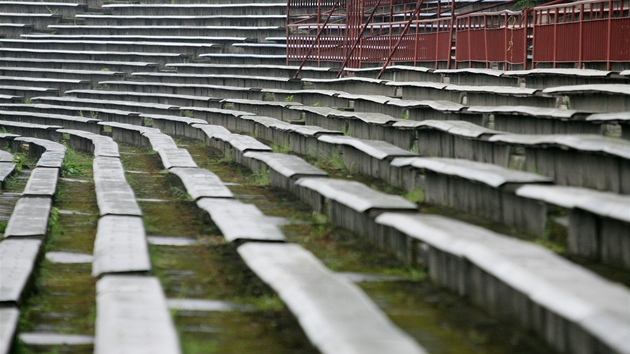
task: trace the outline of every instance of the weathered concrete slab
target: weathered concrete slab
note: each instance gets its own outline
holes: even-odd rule
[[[41,237],[45,236],[47,232],[48,220],[52,205],[52,200],[49,198],[34,197],[36,198],[27,197],[23,197],[19,199],[9,220],[5,232],[5,237]]]
[[[229,199],[202,198],[196,202],[198,206],[209,214],[211,219],[221,231],[223,235],[228,242],[253,240],[260,241],[284,241],[284,236],[273,220],[265,215],[255,206],[251,204],[245,204],[237,200]]]
[[[45,258],[53,263],[68,264],[84,264],[93,262],[93,256],[89,254],[83,254],[71,252],[46,252]]]
[[[120,157],[118,145],[111,137],[103,136],[101,135],[79,130],[62,129],[57,132],[90,140],[93,146],[94,152],[94,156],[116,157]]]
[[[16,333],[19,317],[19,311],[16,307],[13,306],[9,307],[4,307],[0,308],[0,354],[8,354],[14,339]]]
[[[326,178],[301,178],[295,184],[301,187],[312,190],[316,192],[320,195],[328,199],[333,200],[350,208],[359,212],[365,212],[372,209],[384,209],[405,210],[414,211],[418,209],[416,205],[397,195],[393,195],[380,192],[370,188],[364,184],[355,181]]]
[[[157,151],[160,156],[165,169],[178,168],[197,168],[197,165],[190,154],[186,149],[177,148],[175,149],[158,149]]]
[[[184,311],[202,311],[206,312],[213,311],[229,311],[250,310],[251,308],[247,306],[229,303],[224,301],[197,299],[179,299],[167,299],[167,302],[169,309],[174,309]]]
[[[379,160],[391,159],[395,157],[412,156],[418,156],[416,154],[386,142],[378,140],[367,140],[359,139],[347,136],[335,135],[323,135],[318,138],[319,141],[335,145],[344,145],[351,146],[360,151],[370,156]]]
[[[155,277],[129,276],[106,276],[97,282],[97,313],[95,331],[94,353],[99,354],[119,353],[124,354],[146,354],[157,353],[172,354],[181,353],[179,340],[168,309],[161,285]]]
[[[123,167],[119,159],[107,157],[95,157],[93,165],[95,188],[99,210],[101,216],[110,215],[142,216],[142,212],[135,198],[134,192],[125,180]]]
[[[234,134],[229,137],[225,140],[232,145],[233,148],[243,153],[250,151],[273,151],[270,147],[258,141],[253,137],[242,135]]]
[[[148,139],[151,146],[154,151],[158,151],[162,149],[177,149],[177,146],[173,138],[167,135],[162,133],[158,129],[153,129],[150,131],[146,131],[141,134]]]
[[[61,168],[65,157],[65,151],[45,151],[41,156],[37,163],[36,167],[51,168]]]
[[[552,183],[551,178],[527,172],[512,170],[496,165],[460,159],[438,158],[424,158],[416,157],[407,159],[403,158],[397,159],[391,164],[398,166],[408,165],[418,169],[431,171],[439,174],[459,177],[471,181],[479,182],[495,188],[499,188],[507,184],[544,183]]]
[[[10,162],[0,162],[0,182],[4,182],[8,177],[12,175],[15,170],[15,164]]]
[[[200,168],[184,168],[174,167],[168,171],[178,176],[184,185],[189,195],[195,200],[202,198],[233,198],[233,194],[223,183],[217,175],[210,171]]]
[[[13,154],[7,151],[1,150],[0,151],[0,162],[12,162],[14,157],[13,158]]]
[[[41,245],[41,240],[27,240],[5,239],[0,244],[0,279],[3,279],[0,283],[0,304],[20,302],[25,287],[33,271]]]
[[[424,349],[409,336],[396,327],[358,287],[348,280],[331,272],[309,252],[295,244],[269,244],[249,243],[239,247],[238,251],[245,262],[260,278],[278,293],[280,297],[297,319],[310,341],[323,353],[425,353]]]
[[[126,216],[104,216],[99,220],[96,238],[94,245],[94,258],[92,270],[92,275],[96,277],[106,274],[141,272],[147,272],[151,270],[151,264],[149,256],[145,231],[142,219],[138,217]]]
[[[630,318],[628,314],[629,290],[621,285],[608,281],[538,245],[500,235],[482,228],[440,216],[415,214],[384,213],[376,219],[377,223],[398,231],[428,246],[426,258],[430,276],[439,284],[444,285],[470,298],[474,304],[491,309],[496,313],[530,327],[544,336],[553,345],[571,352],[585,350],[582,346],[588,340],[590,348],[603,346],[613,352],[630,352]],[[446,271],[439,266],[443,261],[453,265]],[[558,318],[566,321],[566,325],[557,325]],[[524,307],[521,300],[525,300],[528,304]],[[497,302],[498,297],[507,300]],[[546,316],[537,316],[544,312]]]
[[[147,240],[149,244],[160,246],[169,246],[184,247],[196,245],[200,245],[200,241],[191,238],[172,236],[147,236]]]
[[[55,168],[42,168],[38,167],[33,169],[23,192],[23,196],[30,197],[47,197],[51,198],[55,195],[59,173],[59,170]]]
[[[288,178],[297,178],[307,176],[314,177],[318,176],[322,177],[326,177],[328,174],[308,163],[298,156],[279,153],[259,152],[250,151],[244,154],[244,157],[254,159],[260,161],[276,172]]]
[[[66,346],[83,345],[89,345],[94,343],[94,337],[90,336],[66,334],[48,333],[21,333],[19,337],[22,342],[28,345],[43,346],[58,346],[62,345]]]

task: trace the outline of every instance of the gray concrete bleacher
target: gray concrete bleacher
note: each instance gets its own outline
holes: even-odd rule
[[[242,15],[240,16],[270,14],[277,15],[286,15],[286,4],[277,2],[273,3],[242,3],[224,4],[220,3],[214,4],[205,4],[201,3],[189,4],[107,4],[102,6],[103,9],[110,10],[113,15],[125,15],[144,14],[153,16],[174,15],[193,15],[201,12],[208,15],[213,14],[219,14]]]
[[[246,98],[257,99],[261,96],[260,88],[243,87],[216,85],[210,85],[183,83],[159,82],[145,82],[123,81],[103,81],[98,84],[106,86],[113,91],[123,91],[164,94],[189,95],[199,96],[218,97]]]
[[[67,127],[70,129],[77,129],[89,131],[95,133],[100,133],[101,127],[96,124],[100,121],[97,119],[66,115],[34,112],[26,111],[11,110],[12,106],[7,106],[1,105],[0,109],[9,109],[7,110],[0,110],[0,119],[5,120],[13,120],[17,122],[25,122],[44,125],[61,126]]]
[[[6,36],[10,36],[12,37],[27,33],[33,32],[33,25],[28,24],[10,23],[0,23],[0,32]]]
[[[144,52],[106,51],[77,50],[77,51],[58,49],[13,48],[1,47],[0,52],[1,56],[6,56],[29,59],[35,57],[46,59],[81,60],[114,61],[118,61],[127,60],[132,61],[153,62],[163,64],[167,62],[181,62],[190,58],[190,54],[174,53]]]
[[[59,129],[58,132],[64,135],[64,139],[68,144],[68,146],[81,151],[85,151],[91,153],[96,157],[100,156],[107,157],[120,157],[118,145],[109,137],[80,130],[63,129]]]
[[[99,219],[93,254],[94,258],[92,268],[92,274],[95,278],[107,274],[114,274],[145,273],[151,271],[151,265],[145,232],[143,223],[141,218],[134,216],[108,215]]]
[[[297,319],[311,342],[321,353],[381,353],[385,352],[406,353],[427,353],[423,348],[389,321],[372,302],[354,284],[329,270],[309,252],[297,245],[274,245],[249,243],[239,247],[238,251],[245,262],[262,280],[273,288]]]
[[[123,168],[119,159],[109,157],[99,156],[94,158],[93,168],[94,170],[94,182],[99,210],[101,216],[111,215],[126,216],[142,216],[142,212],[135,198],[135,194],[126,181]]]
[[[17,331],[19,316],[20,315],[19,310],[14,306],[4,306],[0,308],[0,353],[8,353],[10,349]]]
[[[219,98],[191,95],[183,95],[160,93],[147,93],[141,92],[119,91],[87,90],[72,90],[66,92],[66,95],[72,95],[78,98],[91,99],[104,99],[118,101],[128,100],[133,97],[142,102],[154,102],[160,104],[184,107],[192,106],[207,107],[219,107]]]
[[[40,1],[39,2],[33,1],[3,1],[0,5],[0,12],[17,13],[49,13],[62,16],[63,17],[73,17],[78,13],[87,11],[87,5],[77,2],[74,3],[70,2],[60,2],[52,1],[48,2]]]
[[[587,85],[557,86],[543,89],[543,93],[556,96],[567,96],[569,99],[569,107],[572,109],[581,110],[589,112],[619,112],[630,111],[630,84],[609,84]]]
[[[82,14],[75,16],[79,19],[84,20],[85,24],[95,26],[122,25],[132,23],[142,26],[164,25],[179,26],[241,26],[245,25],[254,27],[277,26],[281,27],[285,25],[286,19],[285,15],[225,15],[207,15],[202,12],[192,15],[175,15],[171,14],[157,15],[111,15],[89,14]]]
[[[223,64],[219,63],[215,64],[193,63],[172,63],[164,65],[166,69],[173,69],[180,73],[194,73],[198,74],[209,73],[218,73],[242,76],[245,75],[257,76],[263,71],[266,76],[283,77],[288,77],[293,78],[299,67],[295,66],[279,65],[256,65],[246,66],[235,64]],[[304,66],[300,72],[301,77],[310,77],[333,78],[337,73],[327,67],[308,67]]]
[[[294,80],[290,78],[284,78],[261,76],[242,76],[213,74],[184,74],[174,73],[152,72],[147,73],[137,72],[131,74],[132,78],[148,81],[167,82],[186,84],[219,85],[225,86],[248,87],[290,88],[297,89],[303,88],[301,80]]]
[[[41,238],[46,235],[48,227],[48,221],[52,206],[52,199],[45,197],[22,197],[17,202],[5,230],[4,235],[7,238],[21,238],[25,237],[34,238]]]
[[[21,67],[14,67],[8,68],[0,67],[0,73],[7,76],[17,75],[20,77],[30,77],[48,79],[58,79],[85,80],[91,81],[92,85],[96,85],[99,81],[110,80],[121,80],[125,78],[126,74],[122,72],[98,70],[56,69]]]
[[[124,108],[132,112],[164,114],[171,112],[179,112],[179,107],[173,105],[139,102],[135,101],[96,99],[86,99],[69,96],[51,97],[52,96],[33,97],[31,101],[46,104],[62,104],[70,106],[83,107],[87,106],[113,110],[117,109]]]
[[[87,89],[91,87],[91,82],[86,80],[68,79],[40,78],[24,76],[0,76],[0,86],[20,86],[45,88],[49,88],[53,87],[60,91],[64,91],[72,89]]]
[[[0,303],[4,309],[6,305],[17,304],[23,299],[23,293],[26,286],[33,271],[38,257],[41,244],[42,241],[37,239],[3,239],[0,243],[0,271],[3,281],[0,287]],[[3,334],[0,338],[4,338]]]
[[[527,87],[541,89],[552,87],[572,85],[585,85],[604,84],[613,82],[620,83],[624,83],[628,84],[628,78],[625,78],[622,73],[615,73],[610,71],[586,69],[537,68],[528,70],[514,70],[504,72],[503,76],[517,78]]]
[[[32,198],[44,197],[53,198],[55,194],[57,186],[57,182],[59,175],[59,170],[55,168],[36,167],[36,168],[32,170],[27,183],[22,194],[23,197],[34,197]]]
[[[157,63],[130,61],[111,61],[89,60],[56,59],[34,58],[22,58],[2,57],[0,60],[0,65],[5,66],[9,66],[14,68],[21,67],[33,67],[51,69],[81,70],[102,71],[129,72],[137,70],[147,71],[152,70],[157,70]]]
[[[28,24],[32,26],[35,30],[40,31],[46,31],[49,25],[57,24],[61,22],[62,18],[59,14],[45,13],[20,13],[0,12],[0,22],[4,23],[21,24]]]
[[[630,295],[626,287],[607,281],[539,246],[497,234],[488,230],[443,217],[431,215],[383,213],[375,221],[394,237],[402,238],[410,249],[416,249],[420,251],[407,253],[413,257],[410,261],[427,265],[431,279],[459,294],[498,317],[512,320],[536,332],[560,351],[587,353],[594,352],[597,348],[611,352],[629,352],[630,323],[627,318],[627,306]]]
[[[0,121],[0,126],[12,133],[22,136],[44,139],[56,141],[60,141],[60,134],[55,131],[63,127],[57,126],[38,124],[29,123],[25,122],[5,121]]]
[[[174,354],[181,353],[180,344],[175,327],[167,308],[166,300],[161,286],[157,278],[149,276],[140,276],[126,275],[114,276],[108,275],[100,279],[96,285],[97,313],[95,329],[94,353],[105,354],[114,352],[143,353],[158,352],[168,354]]]
[[[61,169],[63,161],[66,152],[66,148],[63,144],[45,139],[41,139],[37,138],[20,136],[13,139],[13,151],[27,151],[32,156],[39,157],[35,167],[44,167]],[[28,148],[24,149],[25,144]],[[61,137],[60,135],[54,135]]]
[[[83,116],[96,117],[100,120],[107,121],[115,121],[125,123],[141,125],[142,121],[140,113],[113,109],[108,109],[84,106],[76,106],[56,105],[32,103],[28,104],[22,103],[17,104],[0,104],[0,109],[7,111],[19,111],[43,113],[49,113],[55,115],[69,116],[73,114],[79,117]],[[93,121],[97,121],[96,118],[92,118]],[[73,92],[72,90],[67,93]]]
[[[5,85],[0,85],[0,94],[5,95],[16,97],[20,97],[22,101],[38,95],[59,95],[59,89],[46,87],[19,86]]]
[[[217,175],[205,169],[197,168],[183,168],[175,167],[170,169],[169,168],[169,173],[176,175],[181,181],[191,198],[196,201],[202,198],[233,198],[233,194],[222,182]]]
[[[243,155],[243,161],[245,165],[255,172],[264,171],[269,174],[269,181],[270,185],[288,190],[292,190],[296,180],[303,177],[328,177],[327,173],[311,165],[298,156],[278,153],[262,152],[249,151]]]

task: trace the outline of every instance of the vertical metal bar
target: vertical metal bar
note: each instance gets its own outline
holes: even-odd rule
[[[579,19],[579,33],[578,54],[578,68],[582,68],[583,64],[584,38],[583,33],[584,11],[584,3],[580,4]]]
[[[373,18],[376,11],[382,0],[378,0],[377,4],[373,9],[354,42],[352,47],[348,53],[338,72],[336,77],[339,78],[343,72],[352,54],[356,48],[362,37],[366,29]]]
[[[610,0],[608,9],[609,9],[607,24],[607,48],[606,67],[609,72],[611,69],[611,52],[612,48],[611,41],[612,41],[611,36],[612,19],[613,13],[612,15],[613,7],[613,2],[614,1]]]

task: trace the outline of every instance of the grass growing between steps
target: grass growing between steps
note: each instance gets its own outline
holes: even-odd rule
[[[217,151],[192,143],[188,148],[199,166],[207,168],[216,173],[241,201],[254,204],[266,215],[285,219],[282,229],[289,242],[297,243],[313,253],[331,270],[346,273],[353,273],[373,279],[359,284],[392,321],[415,338],[432,353],[512,353],[553,352],[542,342],[502,322],[495,321],[484,313],[452,294],[433,285],[427,278],[426,272],[422,269],[407,266],[385,251],[380,250],[348,231],[330,224],[325,216],[313,213],[309,208],[286,191],[268,186],[261,186],[251,183],[251,171],[231,162],[222,162]]]
[[[170,310],[178,330],[183,351],[188,354],[195,353],[315,353],[296,322],[279,299],[257,280],[245,266],[232,245],[226,244],[224,238],[193,201],[180,195],[183,188],[177,177],[163,173],[159,155],[149,154],[147,150],[124,144],[119,144],[127,179],[135,193],[143,212],[143,219],[148,236],[164,236],[197,241],[194,245],[184,246],[150,245],[153,272],[160,280],[167,299],[200,299],[217,301],[223,304],[231,304],[234,308],[215,311]]]
[[[33,289],[21,309],[19,333],[38,332],[80,335],[93,335],[95,316],[95,281],[91,275],[91,263],[75,264],[54,263],[46,259],[45,254],[37,267]],[[49,221],[49,231],[43,247],[44,252],[66,252],[92,254],[98,214],[91,169],[92,155],[85,154],[69,150],[74,165],[77,170],[73,175],[59,179],[52,212]],[[16,353],[89,353],[93,351],[92,345],[70,346],[32,346],[19,342],[16,348]]]

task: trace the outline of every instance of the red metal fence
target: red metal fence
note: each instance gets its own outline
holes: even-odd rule
[[[288,62],[323,61],[339,62],[351,67],[360,67],[362,63],[377,63],[396,62],[432,64],[436,66],[481,65],[488,67],[501,62],[505,69],[514,64],[526,68],[541,63],[549,63],[554,66],[561,63],[576,63],[581,66],[585,62],[605,63],[609,69],[613,62],[630,62],[630,0],[590,0],[558,5],[542,6],[523,11],[482,12],[426,19],[427,13],[441,14],[440,8],[431,8],[426,12],[414,13],[414,9],[423,4],[404,0],[291,0],[288,7],[287,44]],[[401,31],[407,25],[408,31]]]

